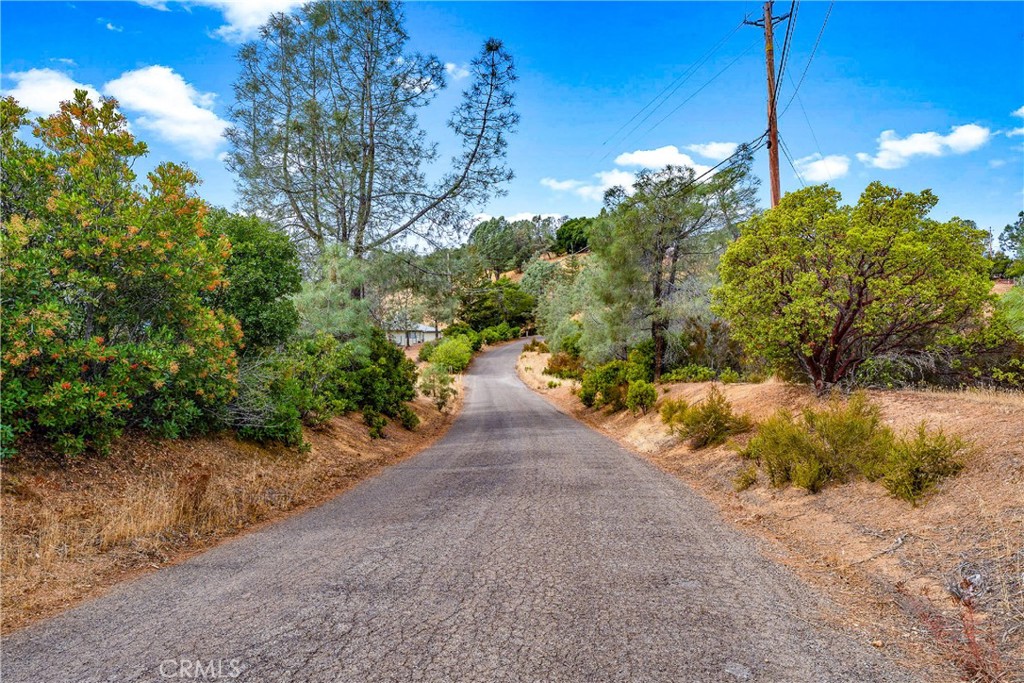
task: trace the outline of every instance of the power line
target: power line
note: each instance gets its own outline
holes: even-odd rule
[[[780,136],[779,140],[781,148],[788,162],[795,174],[802,187],[806,186],[802,177],[796,165],[784,140]]]
[[[678,111],[698,94],[721,76],[730,68],[750,51],[757,41],[754,41],[727,65],[688,97],[679,104],[664,117],[652,126],[645,134],[649,134]]]
[[[792,39],[794,34],[797,15],[799,8],[799,4],[796,0],[792,0],[789,13],[786,15],[788,19],[786,29],[780,54],[779,67],[776,79],[774,97],[777,102],[778,96],[781,89],[781,85],[790,54],[791,50]]]
[[[810,66],[815,56],[831,14],[834,4],[834,0],[831,1],[818,34],[810,55],[799,80],[796,84],[793,94],[782,111],[780,117],[784,115],[791,105],[797,94],[808,72]]]
[[[657,101],[661,99],[662,101],[650,111],[644,119],[639,122],[638,127],[657,110],[662,106],[695,74],[697,70],[717,52],[739,29],[743,24],[742,20],[717,43],[683,73],[666,86],[660,92],[623,124],[602,143],[602,148],[606,145]],[[627,139],[632,131],[626,135]]]

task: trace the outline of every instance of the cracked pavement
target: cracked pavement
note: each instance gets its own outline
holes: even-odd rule
[[[390,681],[645,681],[908,681],[914,678],[867,644],[867,637],[826,624],[822,616],[836,609],[820,594],[764,555],[758,541],[727,524],[707,501],[682,484],[564,414],[525,387],[514,374],[520,343],[482,353],[469,372],[464,410],[446,436],[429,449],[315,509],[236,539],[182,563],[117,587],[104,596],[4,638],[2,672],[4,683],[204,680],[336,682]]]

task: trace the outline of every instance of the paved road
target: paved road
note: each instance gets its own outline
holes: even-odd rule
[[[756,542],[728,526],[696,493],[556,410],[521,384],[513,370],[518,344],[488,352],[474,361],[464,412],[441,442],[325,505],[118,588],[102,598],[8,637],[3,646],[3,682],[123,681],[213,680],[362,682],[367,681],[643,681],[910,681],[860,638],[822,626],[818,615],[828,606],[819,595],[760,554]]]

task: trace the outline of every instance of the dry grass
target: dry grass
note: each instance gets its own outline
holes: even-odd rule
[[[861,632],[866,640],[897,648],[924,680],[951,680],[968,672],[974,680],[1024,681],[1024,393],[984,391],[871,391],[868,398],[880,407],[883,421],[898,434],[907,434],[923,421],[931,428],[962,437],[975,445],[961,473],[946,480],[916,508],[889,495],[881,485],[857,478],[814,495],[795,489],[776,489],[763,476],[736,492],[736,480],[749,465],[736,455],[736,444],[696,450],[669,433],[656,414],[635,418],[625,411],[610,415],[585,409],[568,386],[549,388],[538,369],[545,366],[546,354],[524,354],[518,368],[523,381],[564,410],[683,480],[718,505],[724,516],[749,532],[769,539],[780,552],[780,559],[847,609],[843,623]],[[809,389],[772,380],[765,383],[718,385],[733,407],[761,423],[782,407],[796,413],[819,402]],[[697,401],[706,395],[713,383],[669,384],[659,399]],[[973,577],[969,606],[955,595],[965,573]],[[961,668],[958,675],[942,669],[951,661]],[[933,625],[942,623],[941,639]]]
[[[422,422],[414,433],[389,424],[385,439],[371,440],[359,415],[335,419],[320,430],[306,432],[312,449],[307,453],[243,443],[225,435],[159,443],[142,436],[127,436],[118,442],[109,457],[61,465],[29,452],[4,465],[2,483],[3,524],[0,530],[3,632],[57,612],[128,577],[185,558],[235,534],[323,501],[387,466],[421,450],[442,435],[459,410],[441,414],[423,397],[412,405]]]

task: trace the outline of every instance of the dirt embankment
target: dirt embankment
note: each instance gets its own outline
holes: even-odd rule
[[[456,382],[460,395],[446,413],[439,412],[429,400],[419,396],[411,406],[422,422],[414,432],[392,423],[385,429],[386,439],[371,439],[359,414],[333,419],[322,429],[305,431],[311,449],[305,451],[240,442],[227,434],[165,442],[133,434],[119,440],[107,458],[89,458],[63,465],[26,454],[4,464],[2,480],[2,629],[4,633],[67,608],[87,597],[97,596],[119,581],[184,559],[240,533],[323,502],[386,467],[426,448],[447,430],[461,406],[461,382]]]
[[[521,379],[565,412],[596,428],[685,482],[716,503],[728,520],[773,542],[783,561],[849,609],[850,619],[880,647],[899,647],[912,658],[954,660],[969,679],[1006,681],[1024,678],[1024,395],[994,392],[944,392],[902,391],[870,392],[870,398],[882,408],[885,421],[898,431],[908,431],[921,423],[963,436],[976,446],[961,474],[945,482],[918,507],[890,497],[881,485],[857,479],[812,495],[798,488],[773,489],[762,474],[752,488],[736,493],[732,481],[747,464],[737,456],[734,444],[694,451],[669,434],[655,411],[637,418],[624,411],[614,414],[586,409],[573,393],[574,383],[542,375],[549,354],[524,353],[517,364]],[[719,385],[734,408],[762,421],[780,408],[798,410],[817,401],[809,389],[770,381],[762,384]],[[659,400],[682,397],[692,402],[706,395],[712,383],[659,385]]]

